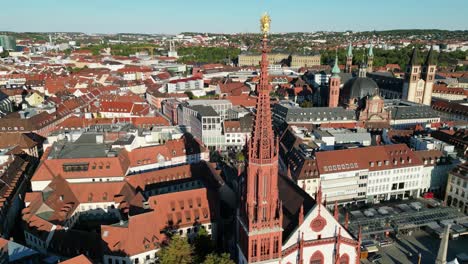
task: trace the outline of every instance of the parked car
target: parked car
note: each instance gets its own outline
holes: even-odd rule
[[[382,255],[380,254],[374,254],[367,259],[372,262],[373,263],[374,263],[381,260],[382,259]]]

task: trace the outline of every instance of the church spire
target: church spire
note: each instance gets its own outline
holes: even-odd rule
[[[347,53],[347,57],[351,57],[352,58],[353,57],[352,48],[352,43],[350,42],[348,46]]]
[[[338,64],[338,55],[336,54],[333,68],[332,69],[332,74],[335,75],[339,74],[340,72],[340,70]]]
[[[351,73],[352,69],[353,54],[352,51],[352,44],[350,41],[347,51],[346,59],[346,63],[345,72],[347,73]]]
[[[408,64],[409,65],[417,65],[419,64],[419,60],[418,51],[416,47],[414,47],[412,53],[410,60]]]
[[[373,72],[373,64],[374,58],[373,49],[373,45],[371,41],[370,44],[367,56],[367,71],[369,72]]]
[[[257,102],[256,106],[257,112],[255,118],[253,131],[249,146],[249,159],[255,160],[256,163],[271,163],[272,159],[276,157],[278,153],[275,148],[278,142],[274,135],[272,128],[272,122],[270,106],[270,94],[272,87],[269,82],[268,71],[268,67],[269,63],[267,54],[269,50],[268,47],[268,38],[267,38],[270,22],[271,20],[269,16],[265,14],[261,20],[262,25],[261,28],[264,35],[262,42],[262,56],[260,64],[261,70],[259,85],[257,87]]]
[[[373,51],[373,45],[371,41],[370,43],[368,53],[368,57],[373,57],[374,56]]]
[[[430,48],[430,49],[426,58],[425,63],[426,66],[432,65],[436,65],[436,60],[432,44]]]
[[[257,262],[261,254],[262,260],[276,259],[280,257],[282,236],[282,205],[279,199],[278,178],[278,157],[279,149],[278,140],[273,131],[270,101],[270,94],[272,87],[269,82],[268,73],[268,36],[271,20],[266,13],[260,20],[263,35],[262,44],[262,55],[260,65],[261,70],[259,83],[256,88],[257,95],[256,110],[251,137],[247,144],[248,153],[245,179],[242,191],[242,201],[239,214],[239,234],[242,239],[239,240],[241,255],[247,263]],[[274,249],[265,253],[262,248]]]

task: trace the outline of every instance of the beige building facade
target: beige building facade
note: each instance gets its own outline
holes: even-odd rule
[[[284,53],[271,53],[268,56],[269,65],[273,65],[282,64],[283,61],[287,61],[291,58],[291,67],[294,68],[306,67],[311,66],[320,65],[321,58],[320,54],[314,55],[300,55]],[[258,66],[260,62],[261,58],[261,54],[240,54],[239,57],[239,63],[238,61],[239,66]]]

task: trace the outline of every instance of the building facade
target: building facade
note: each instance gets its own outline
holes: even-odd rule
[[[446,205],[459,208],[463,213],[468,214],[468,166],[466,163],[458,166],[449,173],[448,181],[446,190],[445,199]]]
[[[422,66],[419,63],[419,59],[418,52],[417,48],[414,48],[411,58],[406,68],[405,79],[403,87],[403,98],[409,101],[414,102],[420,104],[430,105],[431,103],[433,86],[435,81],[436,65],[434,59],[434,52],[432,48],[429,52],[425,62]]]

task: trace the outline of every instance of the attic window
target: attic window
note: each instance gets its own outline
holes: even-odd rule
[[[84,171],[88,171],[89,163],[64,163],[62,167],[64,172],[71,172]]]

